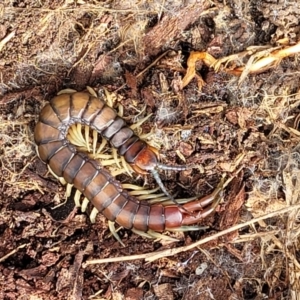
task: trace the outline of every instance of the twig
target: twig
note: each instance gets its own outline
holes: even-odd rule
[[[15,31],[10,32],[5,38],[3,38],[0,42],[0,51],[1,53],[2,49],[5,45],[7,43],[15,36]]]
[[[19,246],[18,247],[7,254],[0,258],[0,263],[4,261],[9,257],[17,252],[18,250],[23,248],[29,245],[28,242],[27,244],[23,244]]]

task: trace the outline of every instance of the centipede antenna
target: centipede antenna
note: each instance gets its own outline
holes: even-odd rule
[[[159,163],[157,163],[157,167],[158,169],[167,170],[181,171],[190,169],[194,167],[193,165],[166,165]]]
[[[153,176],[160,188],[167,197],[179,207],[184,211],[189,214],[193,214],[187,210],[177,201],[176,200],[166,189],[161,180],[158,172],[156,171],[158,170],[152,169],[151,172]]]
[[[168,196],[171,200],[177,204],[176,201],[173,196],[169,194],[169,193],[166,189],[162,182],[160,177],[158,173],[154,168],[151,172],[153,176],[160,188],[166,196]]]

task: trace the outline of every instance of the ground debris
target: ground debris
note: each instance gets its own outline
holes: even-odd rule
[[[299,74],[300,8],[297,0],[261,1],[212,0],[136,1],[96,1],[89,0],[17,1],[2,0],[0,7],[0,299],[62,300],[69,299],[232,299],[297,299],[300,290],[299,237],[299,195],[300,79]],[[121,246],[109,233],[106,220],[98,214],[94,225],[89,220],[90,206],[85,213],[74,208],[73,194],[66,200],[65,189],[52,175],[36,155],[33,134],[41,107],[63,88],[82,90],[91,85],[101,96],[110,95],[117,109],[123,108],[125,119],[131,124],[150,116],[138,129],[142,134],[148,134],[160,150],[160,161],[174,165],[185,163],[196,167],[182,172],[165,171],[160,175],[168,190],[183,198],[209,194],[224,175],[230,182],[225,188],[221,204],[215,213],[201,222],[205,230],[170,233],[180,241],[171,243],[145,239],[122,227],[118,232],[125,247]],[[154,189],[154,179],[150,176],[130,177],[122,174],[119,179]],[[215,58],[208,65],[196,59],[189,68],[189,56],[205,52],[204,59]],[[252,67],[271,59],[272,69],[264,63],[259,74]],[[135,260],[119,260],[135,255]],[[90,264],[98,259],[103,263]],[[283,49],[288,55],[280,56]],[[115,259],[112,263],[102,260]]]

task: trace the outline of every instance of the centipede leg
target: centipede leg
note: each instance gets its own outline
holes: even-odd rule
[[[224,194],[223,191],[224,182],[224,178],[222,178],[222,179],[215,190],[209,195],[202,198],[201,199],[184,204],[183,207],[189,211],[193,211],[194,213],[192,215],[190,214],[184,216],[182,223],[184,225],[188,225],[196,223],[196,222],[201,220],[209,215],[213,212],[214,212],[216,208],[219,204],[222,199]]]
[[[121,240],[119,236],[115,227],[115,222],[109,221],[108,219],[108,226],[111,233],[118,242],[124,247],[125,247],[125,245]]]

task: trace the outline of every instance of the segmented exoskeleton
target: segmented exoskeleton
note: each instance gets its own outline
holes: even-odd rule
[[[102,135],[125,159],[137,173],[143,174],[149,172],[153,174],[164,192],[172,198],[162,185],[157,172],[157,168],[181,170],[186,167],[171,167],[158,163],[158,150],[148,145],[145,141],[141,140],[118,114],[102,100],[87,92],[76,92],[62,94],[55,97],[42,109],[38,122],[35,128],[34,136],[39,156],[49,167],[57,177],[63,177],[67,183],[71,184],[82,193],[91,202],[93,206],[109,220],[129,229],[133,229],[140,232],[172,230],[181,228],[185,225],[194,224],[213,212],[222,197],[222,181],[213,193],[203,198],[186,203],[181,206],[175,205],[151,204],[146,201],[141,201],[130,195],[114,177],[96,161],[90,158],[86,154],[79,152],[76,148],[67,138],[69,128],[74,124],[79,123],[87,125]]]

